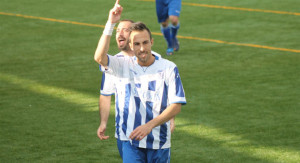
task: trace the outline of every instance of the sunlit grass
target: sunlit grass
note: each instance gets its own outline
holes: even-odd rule
[[[176,118],[176,128],[172,136],[171,162],[233,163],[237,162],[248,163],[258,162],[271,163],[275,162],[294,163],[300,162],[300,105],[299,101],[300,93],[299,61],[300,57],[298,53],[231,44],[226,44],[222,41],[292,49],[299,49],[299,17],[292,15],[217,9],[184,5],[180,19],[181,25],[179,35],[184,37],[179,38],[181,47],[179,52],[170,57],[165,56],[166,44],[160,33],[160,28],[156,19],[154,2],[130,1],[120,1],[124,8],[123,18],[144,21],[155,34],[153,50],[160,53],[164,57],[177,63],[187,97],[187,105],[183,106],[181,112]],[[100,141],[95,134],[99,124],[98,100],[101,77],[98,66],[93,60],[93,55],[107,18],[108,11],[115,1],[79,1],[59,0],[45,1],[29,0],[25,1],[1,0],[0,12],[5,12],[67,21],[63,23],[8,15],[0,15],[0,129],[0,162],[103,162],[116,163],[121,162],[114,137],[114,101],[111,106],[111,112],[107,130],[110,140]],[[203,0],[201,4],[238,7],[269,10],[297,12],[299,2],[295,0],[277,1],[268,0],[260,1],[231,1]],[[118,52],[113,38],[109,53],[114,54]],[[91,26],[71,24],[70,21],[99,25]],[[198,0],[185,0],[186,3],[199,3]],[[188,38],[207,38],[212,40],[191,39]]]
[[[9,74],[5,74],[0,72],[0,80],[5,81],[11,84],[13,84],[25,90],[33,92],[38,94],[45,95],[65,101],[65,102],[80,105],[89,105],[95,103],[97,103],[99,98],[96,97],[98,96],[94,96],[76,91],[58,87],[45,85],[32,80],[26,79],[21,78],[14,75]],[[91,111],[95,111],[99,109],[98,108],[92,107],[91,107],[87,110]]]
[[[188,134],[198,138],[199,139],[206,139],[218,143],[218,145],[222,147],[240,154],[247,155],[258,159],[263,160],[270,162],[298,162],[300,159],[300,155],[299,151],[286,148],[278,147],[271,147],[259,145],[255,145],[249,140],[248,140],[241,135],[237,135],[233,133],[229,133],[221,129],[215,128],[211,126],[206,126],[203,124],[196,124],[188,125],[184,128],[184,124],[189,124],[190,122],[185,119],[177,118],[176,121],[179,126],[182,124],[182,127],[175,128],[181,132],[189,133]]]

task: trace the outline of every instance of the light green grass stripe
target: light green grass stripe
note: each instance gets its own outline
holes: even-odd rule
[[[98,98],[96,96],[92,96],[88,94],[85,94],[80,92],[58,87],[45,85],[32,80],[26,79],[10,74],[2,73],[0,71],[0,80],[6,81],[7,82],[18,86],[25,90],[28,90],[37,93],[47,95],[52,97],[57,98],[66,102],[74,104],[85,105],[83,106],[89,105],[92,103],[97,103]],[[90,111],[94,111],[98,109],[94,109],[92,110],[87,110]]]
[[[230,42],[219,40],[204,38],[194,37],[186,36],[182,36],[178,35],[177,37],[179,38],[193,40],[198,40],[202,41],[218,43],[223,44],[228,44],[233,45],[250,47],[266,49],[271,50],[285,51],[289,52],[300,53],[300,50],[296,49],[292,49],[273,47],[269,46],[252,44],[242,43]],[[57,22],[64,23],[79,25],[87,26],[104,28],[106,26],[102,25],[93,24],[77,22],[73,21],[69,21],[51,18],[40,17],[32,16],[17,14],[12,13],[0,12],[0,15],[4,15],[20,17],[32,19],[37,19],[41,20]],[[153,35],[157,35],[162,36],[162,33],[152,32]]]
[[[297,163],[300,161],[300,155],[299,151],[284,148],[274,147],[270,147],[257,145],[253,145],[250,141],[245,139],[241,136],[230,133],[227,133],[220,129],[215,128],[207,126],[202,124],[200,125],[190,125],[187,127],[176,127],[176,131],[177,130],[184,132],[199,138],[211,140],[215,142],[218,142],[221,147],[231,150],[231,151],[263,160],[267,160],[271,162]],[[189,124],[188,120],[177,117],[176,119],[177,125],[184,124]]]
[[[294,12],[281,11],[271,10],[256,9],[248,8],[234,7],[226,6],[210,5],[206,4],[192,3],[182,2],[182,5],[193,6],[203,7],[210,8],[226,9],[229,10],[238,10],[242,11],[257,12],[269,13],[278,14],[284,14],[291,15],[300,16],[300,13]],[[138,0],[136,1],[151,2],[156,2],[153,0]]]

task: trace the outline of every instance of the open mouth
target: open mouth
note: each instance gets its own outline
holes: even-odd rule
[[[118,39],[119,45],[124,45],[126,41],[126,39],[124,38],[120,38]]]

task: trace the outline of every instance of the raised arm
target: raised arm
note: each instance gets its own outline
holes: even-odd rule
[[[119,4],[119,0],[116,0],[116,2],[113,8],[110,10],[108,20],[106,24],[105,28],[101,37],[100,38],[96,51],[94,55],[94,60],[98,63],[105,67],[106,67],[108,63],[108,59],[107,54],[108,53],[111,36],[115,25],[120,19],[123,8]]]

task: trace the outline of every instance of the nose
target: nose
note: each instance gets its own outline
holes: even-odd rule
[[[142,52],[144,52],[145,49],[143,45],[141,45],[140,50]]]
[[[122,31],[121,29],[119,34],[123,36],[124,32],[123,29]]]

